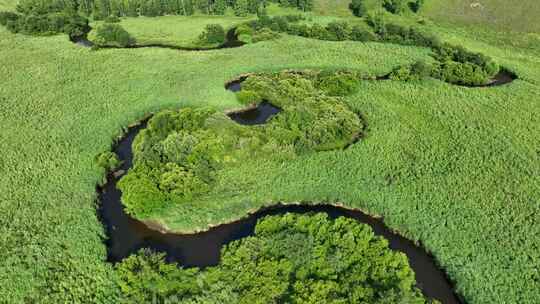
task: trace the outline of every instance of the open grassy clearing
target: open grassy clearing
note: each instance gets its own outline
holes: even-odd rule
[[[457,283],[458,290],[469,303],[538,303],[540,230],[536,218],[539,213],[540,183],[540,117],[537,110],[540,106],[538,47],[503,46],[488,31],[480,40],[460,29],[440,27],[436,29],[442,37],[493,56],[501,63],[517,72],[522,79],[501,88],[471,89],[453,86],[433,80],[420,83],[364,82],[358,94],[347,99],[348,104],[366,118],[369,127],[368,137],[345,152],[326,152],[308,156],[283,165],[274,163],[245,164],[222,178],[221,190],[194,208],[174,208],[162,216],[162,221],[172,229],[193,230],[241,216],[248,210],[277,201],[339,201],[384,217],[387,224],[411,238],[419,240],[432,252]],[[107,149],[120,129],[149,112],[168,107],[209,105],[225,109],[239,106],[233,94],[222,89],[226,80],[245,72],[274,71],[289,68],[352,68],[372,74],[383,74],[396,66],[427,57],[428,50],[387,44],[346,42],[336,43],[289,37],[273,42],[260,43],[237,49],[190,53],[167,50],[106,50],[94,52],[70,44],[65,36],[34,38],[11,34],[0,27],[0,73],[3,77],[0,92],[1,163],[0,196],[1,227],[0,302],[113,302],[118,294],[111,265],[105,263],[102,227],[95,214],[95,185],[102,173],[94,163],[95,155]]]
[[[425,6],[422,10],[422,13],[436,20],[456,23],[466,25],[488,25],[496,30],[528,32],[540,32],[540,24],[538,21],[540,17],[540,6],[537,0],[514,1],[500,0],[431,0],[425,2]]]

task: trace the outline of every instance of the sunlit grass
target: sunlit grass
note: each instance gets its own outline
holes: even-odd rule
[[[538,303],[540,228],[537,219],[540,209],[540,162],[538,148],[540,137],[540,97],[538,47],[503,46],[488,31],[478,39],[464,29],[433,27],[444,39],[490,55],[516,72],[522,79],[504,87],[471,89],[449,85],[435,80],[414,83],[363,81],[359,93],[347,99],[350,106],[363,115],[368,125],[367,137],[347,150],[321,153],[299,158],[289,163],[247,163],[222,176],[218,189],[196,205],[172,208],[159,219],[172,229],[195,230],[241,217],[248,211],[277,201],[340,202],[384,217],[385,223],[412,239],[420,240],[446,270],[468,303]],[[0,27],[0,147],[2,154],[0,161],[0,253],[0,302],[114,303],[117,292],[112,267],[107,263],[102,226],[95,212],[95,186],[103,174],[93,161],[97,154],[108,149],[124,127],[151,112],[166,108],[209,105],[222,110],[239,106],[233,94],[223,88],[225,82],[242,73],[306,68],[323,69],[348,68],[375,75],[387,74],[393,67],[429,57],[429,50],[382,43],[328,42],[292,37],[230,49],[206,52],[186,52],[160,49],[108,50],[93,51],[71,44],[66,36],[32,37],[12,34]]]

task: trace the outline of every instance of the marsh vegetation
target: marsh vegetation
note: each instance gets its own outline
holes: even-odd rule
[[[525,10],[516,18],[485,18],[466,11],[457,18],[436,14],[458,8],[467,1],[426,1],[416,13],[410,6],[392,12],[390,1],[372,1],[360,18],[348,11],[349,1],[314,1],[313,7],[272,3],[254,13],[228,6],[223,15],[212,15],[198,7],[193,15],[139,16],[103,16],[102,21],[84,13],[70,1],[22,1],[0,0],[0,72],[4,77],[0,86],[1,168],[0,186],[1,276],[0,303],[108,303],[146,296],[154,286],[164,287],[154,291],[164,299],[182,288],[193,301],[219,296],[206,287],[209,272],[163,264],[159,255],[145,252],[131,258],[122,268],[107,261],[107,235],[96,213],[96,184],[102,183],[106,171],[120,165],[109,149],[126,125],[151,113],[161,113],[138,143],[134,170],[123,172],[126,204],[132,215],[147,219],[165,231],[193,233],[245,217],[248,213],[282,202],[341,205],[381,217],[388,228],[422,245],[455,285],[455,291],[467,303],[538,303],[540,298],[538,201],[540,190],[538,147],[540,129],[539,40],[530,20],[537,20],[531,0],[507,8],[496,1],[484,1],[487,13]],[[67,39],[106,24],[114,38],[121,27],[139,44],[160,43],[187,47],[205,36],[206,25],[221,24],[225,33],[235,27],[246,46],[205,52],[172,50],[161,48],[91,50],[73,45]],[[259,125],[242,125],[229,118],[226,113],[251,106],[259,106],[266,101],[283,110]],[[298,299],[313,289],[312,281],[304,284],[299,266],[281,268],[292,276],[267,293]],[[275,240],[271,235],[239,240],[227,255],[237,262],[238,253],[267,254],[244,247],[271,241],[278,248],[293,248],[294,239]],[[246,284],[240,289],[223,286],[224,299],[249,298],[253,286]],[[236,94],[223,89],[223,85],[241,75],[250,75]],[[344,291],[333,288],[325,276],[322,290],[343,300]],[[241,264],[230,263],[212,270],[219,278]],[[484,87],[505,73],[512,79],[502,86]],[[143,266],[146,280],[137,281],[132,266]],[[406,283],[403,290],[417,301],[425,301]],[[165,280],[185,275],[189,278],[201,278],[201,286],[185,280]],[[525,32],[494,31],[493,24]],[[321,265],[341,265],[341,260],[324,259]],[[366,292],[363,296],[377,301],[382,293]],[[282,258],[284,265],[301,265],[293,258]],[[331,228],[338,220],[317,218]],[[362,136],[360,141],[349,141],[358,129]],[[156,266],[171,276],[156,277]],[[352,264],[368,266],[371,261],[360,259]],[[401,291],[387,285],[389,297]],[[275,283],[272,274],[259,276]],[[302,232],[298,244],[310,236]],[[293,221],[304,222],[304,216],[295,216]],[[386,248],[382,255],[396,256]],[[399,277],[409,283],[411,275]],[[138,188],[152,191],[137,193]]]

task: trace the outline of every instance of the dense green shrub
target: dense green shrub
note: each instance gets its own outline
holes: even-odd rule
[[[116,16],[109,16],[104,19],[105,22],[110,23],[118,23],[122,20]]]
[[[116,169],[120,164],[120,161],[115,153],[110,151],[109,151],[99,154],[96,158],[96,163],[101,167],[105,169],[105,171],[112,171]]]
[[[351,28],[351,40],[365,42],[372,41],[376,41],[378,40],[378,36],[374,33],[371,31],[361,26],[357,25]]]
[[[9,23],[17,22],[17,20],[21,17],[19,14],[12,12],[0,12],[0,25],[6,26]]]
[[[210,44],[220,44],[224,43],[226,38],[225,39],[226,35],[224,28],[219,24],[208,24],[203,32],[198,39],[202,42]]]
[[[124,298],[127,302],[174,301],[185,303],[372,303],[427,303],[415,285],[415,276],[404,254],[391,251],[386,240],[375,236],[369,226],[342,217],[331,221],[326,214],[309,214],[305,215],[288,214],[281,216],[271,216],[260,220],[256,226],[254,235],[231,243],[222,249],[221,261],[219,265],[202,270],[181,268],[174,264],[165,263],[163,255],[143,251],[126,259],[116,267],[119,284]]]
[[[263,29],[257,31],[253,33],[252,38],[252,42],[256,42],[272,40],[279,38],[280,36],[279,34],[267,28],[263,28]]]
[[[281,6],[288,7],[293,7],[303,11],[310,11],[313,9],[314,5],[314,0],[271,0],[269,1],[277,3]]]
[[[317,88],[323,91],[330,96],[347,96],[352,94],[356,92],[359,86],[359,77],[353,73],[342,72],[340,73],[335,73],[319,75],[317,78],[316,83]]]
[[[95,37],[93,41],[98,46],[108,46],[125,47],[130,45],[134,43],[134,39],[130,35],[121,25],[114,23],[105,23],[97,27]]]
[[[419,12],[419,11],[424,4],[424,0],[415,0],[413,1],[408,3],[408,5],[411,10],[412,11],[416,13]]]
[[[279,33],[275,32],[270,29],[266,27],[261,28],[256,30],[246,24],[242,24],[236,28],[235,32],[239,40],[248,43],[253,43],[263,41],[271,40],[279,38]]]
[[[247,90],[242,90],[238,92],[237,91],[236,96],[237,100],[242,104],[246,105],[254,103],[261,101],[261,98],[258,93],[253,91]]]
[[[32,13],[40,10],[34,9],[36,10],[29,10],[30,14],[19,14],[11,12],[0,12],[0,24],[6,26],[11,32],[28,34],[31,35],[49,35],[61,33],[67,34],[71,37],[76,37],[85,35],[90,29],[87,19],[76,14],[50,11],[49,13],[39,14]]]
[[[137,255],[133,255],[127,258],[117,265],[116,270],[119,285],[124,301],[131,303],[151,303],[153,302],[166,303],[166,301],[179,301],[186,300],[193,296],[201,293],[202,291],[198,283],[199,270],[195,268],[191,269],[183,269],[174,264],[165,263],[163,254],[155,254],[147,250],[140,250]]]
[[[270,124],[267,124],[264,130],[267,137],[271,138],[283,146],[293,146],[298,153],[335,149],[341,148],[348,144],[361,130],[361,122],[356,114],[351,111],[338,99],[317,88],[317,80],[320,73],[281,73],[273,75],[255,75],[248,78],[242,85],[243,90],[254,91],[264,100],[268,100],[273,104],[283,109],[283,113],[275,117]],[[335,82],[328,81],[328,86],[324,89],[336,89]],[[323,77],[331,77],[329,74]]]
[[[336,22],[331,22],[326,26],[326,30],[328,31],[329,36],[329,40],[336,41],[341,41],[350,40],[351,38],[351,29],[350,25],[346,22],[340,22],[334,21]]]

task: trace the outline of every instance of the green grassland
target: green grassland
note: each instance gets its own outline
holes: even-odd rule
[[[462,24],[467,25],[487,25],[498,30],[506,30],[526,32],[540,32],[540,22],[538,22],[540,15],[540,6],[537,0],[511,1],[503,0],[430,0],[425,2],[425,6],[422,10],[422,13],[436,20]]]
[[[0,11],[10,11],[14,10],[16,5],[18,2],[19,1],[9,0],[0,0]]]
[[[339,202],[383,217],[386,224],[410,238],[421,242],[448,273],[467,303],[536,303],[540,301],[540,226],[537,219],[540,212],[540,48],[536,35],[517,37],[514,43],[502,44],[499,35],[489,30],[472,33],[465,27],[447,27],[442,23],[431,28],[443,39],[492,56],[500,63],[521,77],[510,85],[494,88],[465,88],[431,80],[410,83],[390,81],[363,81],[358,93],[347,98],[346,103],[364,118],[368,126],[366,137],[345,151],[322,152],[297,158],[289,163],[247,163],[221,177],[218,189],[194,206],[175,206],[160,216],[160,221],[171,230],[199,230],[243,216],[249,211],[278,202]],[[242,73],[302,69],[331,69],[346,68],[379,75],[389,72],[393,67],[429,57],[429,49],[378,43],[327,42],[288,36],[239,48],[205,52],[188,52],[159,49],[123,49],[92,51],[70,43],[66,36],[30,37],[11,33],[0,27],[0,150],[0,215],[0,302],[95,303],[115,303],[119,293],[113,268],[106,260],[103,226],[96,215],[96,184],[105,173],[95,165],[95,155],[108,149],[124,127],[150,113],[161,109],[188,106],[212,106],[220,110],[240,107],[234,95],[223,88],[225,82]],[[178,35],[170,41],[180,43],[194,33],[184,33],[188,27],[170,30]],[[232,24],[236,18],[224,18],[223,23]],[[142,25],[133,25],[143,35]]]
[[[207,24],[221,24],[226,30],[253,18],[250,17],[214,16],[202,15],[197,16],[170,16],[148,17],[130,17],[122,18],[120,25],[129,32],[136,41],[137,45],[161,44],[185,47],[193,47],[199,44],[198,38]],[[104,22],[93,22],[91,26],[95,28]]]

